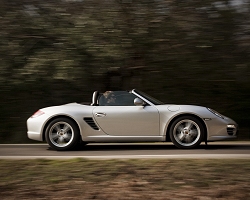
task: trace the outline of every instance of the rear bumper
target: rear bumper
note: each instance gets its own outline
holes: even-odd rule
[[[36,132],[28,131],[27,134],[29,139],[35,140],[38,141],[43,141],[43,138],[42,138],[40,133]]]
[[[43,123],[45,120],[41,119],[46,116],[39,116],[41,117],[33,118],[29,118],[27,121],[27,131],[28,129],[27,134],[28,138],[34,140],[39,141],[43,141],[43,132],[42,134],[43,127]]]

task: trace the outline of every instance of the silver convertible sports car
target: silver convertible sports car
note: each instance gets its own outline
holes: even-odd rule
[[[231,119],[209,108],[199,106],[187,105],[179,105],[165,104],[136,89],[129,91],[108,91],[104,93],[94,92],[91,105],[85,105],[77,103],[72,103],[64,105],[44,108],[39,110],[35,113],[27,120],[28,138],[39,141],[46,141],[54,150],[69,150],[81,143],[102,142],[162,142],[171,140],[176,147],[187,149],[197,147],[202,141],[206,142],[220,140],[236,138],[238,125]]]

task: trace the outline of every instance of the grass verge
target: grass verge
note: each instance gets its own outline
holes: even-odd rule
[[[0,193],[1,199],[95,199],[164,199],[199,199],[203,200],[212,199],[250,199],[250,160],[196,160],[194,159],[182,160],[104,160],[100,161],[96,160],[73,159],[71,160],[0,160]]]

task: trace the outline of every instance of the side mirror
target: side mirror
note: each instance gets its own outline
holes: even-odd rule
[[[139,98],[135,98],[134,100],[134,104],[137,106],[144,106],[145,104],[145,102]]]

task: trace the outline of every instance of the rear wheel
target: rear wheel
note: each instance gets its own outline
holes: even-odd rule
[[[69,150],[75,147],[76,147],[80,140],[80,135],[79,130],[76,124],[73,120],[66,118],[57,118],[50,122],[47,128],[45,133],[45,137],[47,142],[51,147],[52,148],[56,150]]]
[[[193,148],[197,147],[202,141],[204,137],[204,128],[201,122],[196,118],[192,116],[184,116],[177,118],[172,124],[170,128],[170,138],[174,145],[178,147],[178,148],[182,148],[186,149]]]

